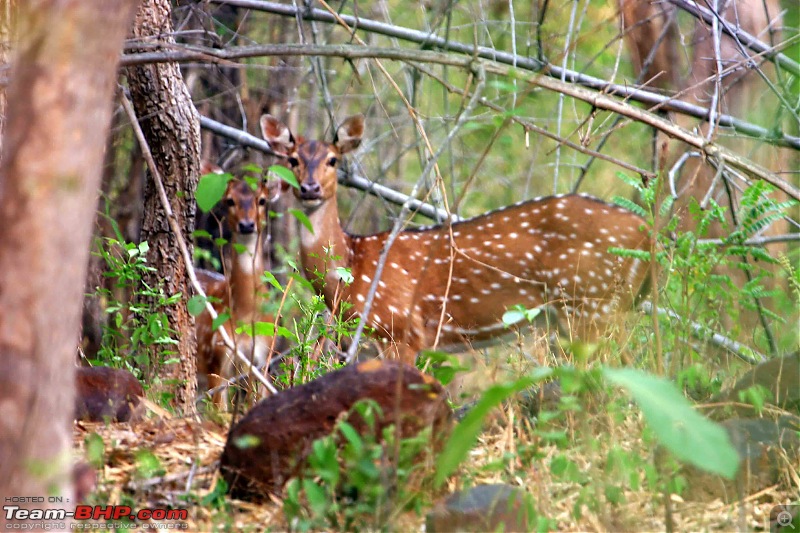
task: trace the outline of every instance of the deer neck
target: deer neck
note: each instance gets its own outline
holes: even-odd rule
[[[352,250],[351,237],[343,231],[339,218],[338,205],[335,196],[315,209],[305,211],[314,229],[314,233],[310,232],[304,225],[300,225],[300,242],[301,259],[307,278],[311,280],[317,293],[323,295],[329,308],[333,307],[336,291],[340,280],[337,270],[340,267],[350,268],[352,261]]]
[[[260,301],[261,289],[260,278],[264,271],[264,266],[261,241],[261,235],[257,233],[244,235],[240,234],[234,234],[233,241],[233,251],[231,265],[230,285],[232,302],[231,311],[235,318],[241,319],[250,316],[255,312]]]

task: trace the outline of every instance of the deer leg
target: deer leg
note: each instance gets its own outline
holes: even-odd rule
[[[214,364],[212,370],[216,371],[209,374],[208,378],[210,390],[221,386],[227,383],[227,379],[231,376],[231,363],[225,346],[215,346],[213,356]],[[226,387],[213,393],[212,397],[212,401],[217,408],[224,411],[228,409],[228,388]]]

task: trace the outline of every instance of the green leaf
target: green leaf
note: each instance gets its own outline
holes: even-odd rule
[[[293,172],[289,169],[285,167],[278,165],[272,165],[268,170],[273,173],[277,175],[284,181],[285,181],[293,187],[299,190],[299,184]]]
[[[508,327],[512,326],[524,320],[529,322],[533,322],[537,316],[541,314],[541,308],[538,307],[530,309],[527,308],[523,305],[519,304],[511,307],[503,314],[502,320],[505,326]]]
[[[187,303],[187,309],[190,314],[194,316],[198,316],[204,312],[206,308],[205,307],[206,300],[203,296],[197,295],[191,298]]]
[[[284,289],[273,274],[269,271],[265,271],[262,277],[262,281],[271,285],[278,291],[283,292]]]
[[[504,313],[502,317],[502,321],[504,325],[508,327],[517,324],[525,319],[525,315],[524,311],[516,308],[511,308]]]
[[[201,229],[198,229],[193,232],[193,236],[196,238],[204,238],[211,239],[213,238],[211,234],[205,230]]]
[[[162,464],[158,457],[152,452],[150,450],[140,449],[134,453],[137,473],[143,478],[148,478],[163,472]]]
[[[104,460],[105,448],[103,439],[97,432],[92,432],[84,438],[85,450],[85,455],[87,459],[93,466],[98,467],[104,464]]]
[[[230,314],[226,312],[218,314],[218,315],[212,322],[212,329],[215,330],[219,328],[223,323],[227,322],[230,318]]]
[[[362,454],[364,445],[361,437],[352,425],[344,421],[339,423],[339,430],[353,448],[356,456]]]
[[[266,337],[275,335],[276,328],[274,323],[270,322],[256,322],[253,324],[244,324],[236,329],[236,333],[240,334],[244,333],[250,336],[264,336]]]
[[[627,390],[636,401],[659,442],[680,460],[691,464],[703,470],[732,479],[738,470],[740,460],[738,454],[732,445],[728,434],[723,427],[709,420],[697,412],[674,384],[664,379],[631,368],[617,369],[605,368],[603,372],[604,377],[610,382]]]
[[[314,232],[312,224],[305,213],[298,209],[292,208],[286,210],[295,217],[310,233],[314,234]]]
[[[199,181],[196,192],[196,198],[198,207],[204,212],[209,212],[214,206],[221,199],[225,192],[228,182],[233,177],[229,174],[219,174],[213,173],[202,176]]]
[[[251,448],[258,446],[261,442],[260,438],[254,435],[250,434],[245,434],[234,439],[233,444],[238,448],[243,450]]]
[[[338,278],[348,285],[354,281],[354,278],[351,272],[351,269],[347,267],[336,267],[336,273]]]
[[[309,479],[303,479],[302,482],[303,489],[314,514],[321,516],[325,514],[329,505],[329,500],[323,488],[318,485]]]
[[[508,384],[492,386],[484,392],[477,404],[470,410],[461,422],[454,429],[437,461],[435,478],[434,483],[439,488],[445,480],[461,463],[467,456],[470,450],[476,441],[486,415],[494,408],[510,396],[533,385],[537,380],[531,377],[524,377]]]

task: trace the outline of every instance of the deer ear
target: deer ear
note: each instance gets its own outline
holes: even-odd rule
[[[334,137],[334,144],[342,154],[355,150],[360,145],[364,129],[364,124],[365,118],[361,113],[348,118],[339,126]]]
[[[283,194],[289,190],[291,186],[285,181],[281,179],[263,179],[260,185],[263,189],[270,203],[274,203],[278,201]]]
[[[260,123],[263,137],[270,145],[275,154],[281,157],[287,157],[295,150],[295,140],[289,128],[277,119],[267,114],[261,116]]]
[[[201,160],[201,164],[200,173],[201,176],[209,174],[223,174],[224,170],[213,162],[206,160]]]

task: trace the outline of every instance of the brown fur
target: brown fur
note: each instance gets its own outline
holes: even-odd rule
[[[254,364],[263,364],[268,358],[273,341],[272,337],[258,337],[254,339],[244,333],[236,335],[235,330],[239,324],[251,324],[257,322],[274,322],[274,316],[261,310],[267,298],[266,288],[260,279],[265,270],[262,251],[263,229],[266,223],[269,194],[263,184],[256,193],[245,181],[231,180],[222,201],[228,206],[226,218],[232,234],[231,258],[230,267],[223,280],[211,275],[203,275],[207,296],[219,300],[212,304],[218,314],[228,312],[232,318],[222,325],[240,351],[248,358],[254,356]],[[198,347],[197,356],[198,373],[207,376],[209,389],[213,389],[244,370],[245,365],[229,352],[220,334],[212,328],[212,319],[210,313],[205,312],[197,317],[196,326]],[[213,399],[217,406],[223,408],[227,405],[227,394],[223,391],[214,394]],[[240,245],[248,250],[239,251]]]
[[[588,341],[604,331],[615,310],[629,308],[649,275],[647,265],[637,260],[623,259],[608,252],[609,247],[646,250],[650,244],[641,217],[584,195],[538,198],[455,224],[401,232],[389,252],[368,321],[378,336],[393,343],[393,350],[410,363],[420,349],[436,347],[455,349],[510,333],[500,320],[507,309],[519,303],[529,308],[550,305],[561,329]],[[301,187],[295,192],[314,228],[314,234],[301,227],[301,260],[307,276],[332,309],[342,300],[353,304],[347,316],[360,316],[388,232],[370,236],[351,236],[341,229],[336,197],[336,173],[340,157],[358,146],[365,126],[361,115],[347,119],[337,131],[334,143],[296,140],[287,127],[272,117],[262,116],[262,135],[295,173]],[[350,286],[339,282],[337,267],[349,268],[354,279]]]

